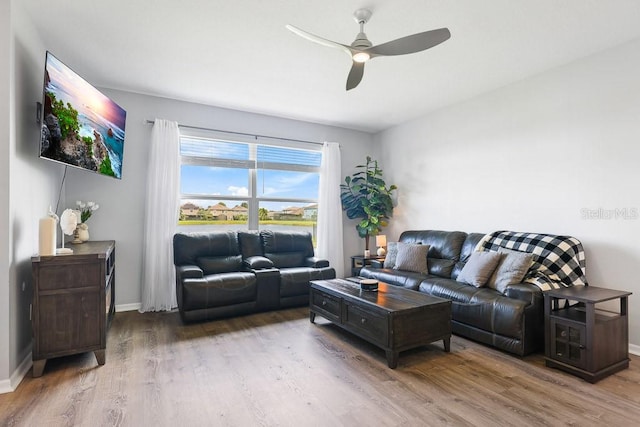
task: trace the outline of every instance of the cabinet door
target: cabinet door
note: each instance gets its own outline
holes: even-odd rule
[[[586,338],[586,327],[582,324],[574,323],[552,318],[550,321],[551,344],[551,352],[550,357],[579,368],[586,368],[586,350],[585,346]]]
[[[68,293],[59,293],[39,296],[38,306],[39,328],[36,338],[37,351],[38,355],[69,354],[85,351],[91,348],[98,348],[101,344],[101,339],[103,332],[100,327],[101,309],[101,300],[100,293],[95,291],[77,291]]]

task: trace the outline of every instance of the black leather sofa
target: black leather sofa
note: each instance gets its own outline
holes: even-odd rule
[[[335,270],[329,266],[329,262],[315,257],[311,235],[307,233],[264,230],[260,232],[215,232],[203,234],[175,234],[173,239],[174,263],[176,270],[176,287],[178,307],[182,320],[186,322],[206,320],[309,304],[309,280],[335,279]]]
[[[408,243],[418,243],[430,246],[427,256],[428,274],[384,268],[376,263],[361,270],[360,275],[448,299],[452,301],[452,331],[457,334],[518,355],[525,355],[543,349],[544,345],[544,315],[542,291],[535,285],[524,283],[509,285],[503,293],[484,287],[475,287],[455,280],[484,234],[474,233],[423,230],[421,231],[404,231],[398,241]]]

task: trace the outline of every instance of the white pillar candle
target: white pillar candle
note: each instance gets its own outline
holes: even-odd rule
[[[56,239],[57,229],[56,220],[49,216],[44,218],[40,219],[39,224],[39,255],[44,256],[48,256],[55,255],[56,251]]]

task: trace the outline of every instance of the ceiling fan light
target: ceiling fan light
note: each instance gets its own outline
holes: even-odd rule
[[[363,63],[370,59],[370,55],[366,52],[358,52],[354,54],[352,58],[355,62],[362,63]]]

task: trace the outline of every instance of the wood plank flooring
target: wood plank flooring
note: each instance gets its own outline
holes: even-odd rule
[[[42,377],[32,378],[30,372],[14,393],[0,395],[0,426],[352,426],[363,425],[388,426],[440,426],[526,426],[530,425],[621,426],[637,425],[640,420],[640,357],[631,356],[631,367],[594,385],[562,372],[544,367],[542,354],[519,358],[455,336],[452,340],[451,353],[444,353],[440,343],[401,353],[398,369],[387,369],[384,352],[317,317],[315,326],[309,322],[307,307],[184,326],[176,313],[117,313],[108,337],[106,364],[99,368],[92,353],[50,360]]]

